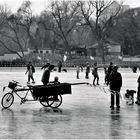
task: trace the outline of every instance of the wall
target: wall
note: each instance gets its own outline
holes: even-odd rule
[[[18,58],[20,57],[16,54],[12,54],[8,53],[10,54],[5,54],[2,56],[0,56],[0,60],[13,60],[17,58]],[[28,50],[27,52],[24,52],[24,54],[29,54]],[[21,55],[22,55],[20,51],[19,53]]]

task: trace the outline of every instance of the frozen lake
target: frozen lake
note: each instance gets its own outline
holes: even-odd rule
[[[4,109],[0,105],[0,139],[115,139],[136,139],[140,138],[140,106],[135,105],[126,105],[124,98],[121,101],[121,106],[120,110],[110,110],[110,92],[106,93],[98,87],[91,87],[88,85],[72,85],[72,94],[63,95],[63,101],[61,106],[57,109],[53,109],[44,107],[38,102],[28,102],[24,104],[20,105],[20,101],[16,95],[13,105],[8,109]],[[27,75],[25,75],[26,68],[7,68],[0,68],[0,98],[5,94],[2,92],[3,86],[7,85],[9,81],[14,80],[18,81],[24,86],[26,86],[27,79]],[[92,83],[93,77],[90,73],[90,79],[85,79],[85,71],[80,73],[80,79],[76,79],[76,70],[70,68],[67,72],[58,73],[57,71],[51,73],[51,80],[53,80],[55,76],[59,77],[60,82],[74,83],[79,82],[87,82]],[[119,69],[122,75],[123,79],[123,84],[121,92],[123,96],[125,93],[126,89],[130,89],[137,90],[137,79],[140,74],[140,72],[134,73],[129,69]],[[43,71],[38,68],[37,67],[34,76],[36,84],[41,84],[40,80]],[[99,71],[100,83],[100,87],[104,87],[106,90],[109,88],[104,85],[104,72],[101,68]],[[31,98],[30,94],[28,98]],[[5,91],[8,92],[8,89]],[[136,101],[136,94],[135,99]]]

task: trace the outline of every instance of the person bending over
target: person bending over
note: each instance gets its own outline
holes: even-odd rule
[[[49,83],[50,73],[54,68],[54,65],[48,65],[50,66],[46,67],[43,73],[41,81],[42,81],[43,85],[47,85]]]

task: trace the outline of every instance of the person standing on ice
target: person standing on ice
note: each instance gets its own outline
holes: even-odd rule
[[[111,104],[110,108],[113,109],[114,109],[114,101],[115,99],[114,98],[116,97],[116,105],[119,110],[120,106],[120,92],[122,85],[122,77],[120,73],[118,71],[118,66],[114,66],[111,74],[109,77],[108,81],[109,83],[111,94]]]
[[[138,105],[140,105],[140,76],[139,76],[137,81],[138,85],[137,94],[137,101],[135,103]]]
[[[86,68],[85,77],[87,79],[89,79],[90,67],[89,63],[87,62]]]

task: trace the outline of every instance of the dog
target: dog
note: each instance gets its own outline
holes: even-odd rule
[[[135,104],[134,103],[134,94],[137,92],[134,90],[129,90],[127,89],[125,94],[126,104],[131,105]]]

